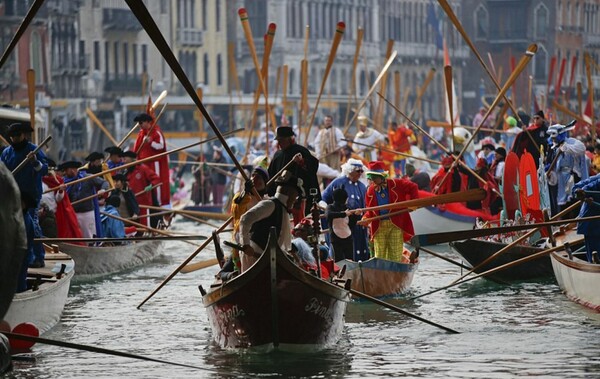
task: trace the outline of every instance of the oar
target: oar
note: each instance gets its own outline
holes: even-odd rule
[[[124,223],[142,228],[148,231],[167,236],[172,236],[172,234],[159,229],[149,227],[140,223],[124,218],[117,216],[101,211],[101,214],[106,216],[123,222]],[[195,246],[199,246],[197,244],[187,241],[182,241]],[[146,215],[148,216],[142,216],[145,217],[151,217],[151,215]]]
[[[552,252],[561,250],[565,248],[566,244],[547,249],[530,255],[494,268],[486,271],[482,273],[472,276],[461,281],[455,282],[443,287],[441,287],[423,294],[409,298],[407,301],[410,301],[427,296],[434,293],[459,285],[484,276],[488,276],[495,273],[529,261],[534,260],[549,254]],[[579,244],[584,242],[584,238],[580,238],[570,242],[570,244]]]
[[[155,213],[152,215],[156,216],[164,214],[178,214],[185,218],[208,225],[214,228],[219,228],[219,226],[193,216],[188,213],[193,211],[178,210],[159,207],[146,205],[140,205],[140,208],[142,208],[160,211],[159,213]]]
[[[189,273],[206,268],[211,267],[219,263],[218,259],[217,258],[213,258],[211,259],[195,263],[193,263],[189,264],[182,268],[181,273]]]
[[[349,292],[354,295],[370,301],[376,304],[410,317],[433,326],[440,328],[450,333],[456,334],[460,334],[460,332],[428,320],[421,317],[413,314],[402,309],[396,306],[378,299],[356,290],[350,289]]]
[[[139,122],[136,122],[136,123],[129,131],[125,136],[117,145],[117,147],[121,147],[130,136],[139,126]],[[159,95],[151,106],[151,110],[154,110],[167,95],[167,91],[165,90],[163,91],[162,91],[160,95]]]
[[[67,243],[76,242],[113,242],[136,241],[154,241],[187,240],[204,240],[208,237],[200,235],[177,235],[175,236],[166,236],[162,237],[156,236],[131,237],[115,238],[34,238],[34,242],[41,242],[45,243],[56,242],[63,242]]]
[[[475,238],[511,232],[532,229],[539,229],[543,227],[559,225],[577,222],[581,222],[599,220],[600,216],[590,216],[587,217],[559,220],[537,223],[519,225],[515,225],[504,227],[486,228],[470,230],[447,232],[436,233],[416,235],[411,238],[410,244],[415,247],[420,247],[424,245],[430,245]]]
[[[384,65],[380,73],[362,101],[357,108],[353,116],[345,127],[343,131],[344,136],[348,131],[348,130],[354,121],[358,116],[360,112],[367,102],[381,80],[391,65],[394,61],[397,55],[397,51],[394,51]]]
[[[452,264],[467,270],[469,270],[471,267],[465,265],[459,262],[453,260],[435,252],[429,249],[420,246],[416,249],[418,250],[422,250],[431,255],[441,259]]]
[[[28,153],[24,160],[12,171],[13,176],[17,173],[26,166],[26,165],[30,160],[34,159],[38,151],[48,143],[52,138],[49,134],[32,152]],[[57,187],[52,190],[57,189],[58,189],[58,187]]]
[[[104,193],[100,193],[98,192],[96,193],[81,199],[71,202],[71,205],[75,205],[86,201],[91,200],[99,196],[104,194]],[[110,188],[105,191],[105,193],[109,192],[113,190],[114,190],[114,188]]]
[[[303,142],[306,147],[310,133],[318,108],[322,94],[325,88],[326,83],[337,52],[337,50],[343,36],[345,29],[345,23],[341,21],[337,23],[337,24],[328,58],[325,69],[320,88],[312,114],[308,123],[308,128]]]
[[[427,158],[416,156],[414,156],[410,154],[404,153],[387,148],[383,147],[377,147],[377,149],[395,154],[404,156],[408,158],[415,158],[413,159],[424,161],[435,164],[440,165],[441,163],[440,161],[432,160]],[[357,142],[351,139],[347,139],[343,138],[342,141],[346,141],[360,146],[364,146],[370,148],[374,147],[373,146]]]
[[[220,142],[243,177],[245,181],[249,180],[248,176],[228,144],[223,135],[199,98],[194,86],[190,81],[161,32],[144,3],[137,0],[125,0],[155,45],[161,53],[161,54],[179,80],[179,81],[198,108]],[[254,190],[255,193],[258,197],[258,192]]]
[[[445,194],[422,198],[408,200],[400,202],[376,206],[371,207],[359,208],[352,210],[358,213],[363,213],[369,211],[376,211],[384,209],[409,208],[418,207],[424,207],[439,204],[449,203],[453,202],[474,201],[483,199],[486,193],[484,189],[473,189],[461,192],[456,192]]]
[[[19,40],[29,25],[44,2],[44,0],[35,0],[32,4],[9,44],[7,46],[0,59],[0,70],[8,59],[13,50],[16,46]]]
[[[218,137],[212,137],[212,138],[201,141],[168,151],[152,156],[119,166],[97,173],[85,176],[84,178],[74,180],[68,183],[63,184],[66,186],[69,186],[100,176],[117,171],[118,171],[149,161],[154,160],[167,155],[193,147],[218,139]],[[238,129],[223,135],[231,135],[239,132],[244,129]],[[44,192],[45,193],[51,192],[58,189],[58,185],[57,187],[49,189]]]
[[[114,145],[118,145],[118,143],[116,140],[108,130],[89,107],[86,108],[86,113],[88,116],[97,127],[107,136]]]
[[[187,364],[177,363],[159,359],[152,358],[120,351],[73,343],[69,342],[48,339],[46,338],[20,334],[2,331],[1,333],[12,339],[33,342],[79,350],[111,355],[160,363],[183,367],[210,371],[205,368]]]
[[[456,282],[460,281],[465,277],[494,259],[498,256],[509,250],[532,235],[540,229],[536,228],[518,238],[511,243],[502,248],[498,251],[473,268],[465,274],[455,281]],[[578,201],[573,204],[564,210],[560,212],[551,218],[550,221],[556,220],[575,209],[581,205],[581,201]]]
[[[233,217],[229,217],[211,236],[198,248],[191,254],[172,272],[158,285],[156,289],[141,302],[137,307],[138,310],[163,287],[179,272],[198,254],[207,246],[213,241],[213,236],[221,232],[233,221]],[[267,188],[274,183],[277,178],[294,163],[294,160],[291,160],[277,173],[265,184]]]

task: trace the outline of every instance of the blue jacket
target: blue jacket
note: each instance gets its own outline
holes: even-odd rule
[[[37,161],[32,160],[13,176],[15,179],[21,192],[28,193],[39,204],[42,194],[42,177],[48,174],[47,157],[41,150],[36,153]],[[24,160],[29,153],[38,147],[29,141],[26,146],[19,150],[15,150],[13,146],[7,147],[0,156],[0,160],[5,163],[6,167],[12,171]]]
[[[585,197],[591,197],[594,201],[590,204],[584,201],[580,211],[578,217],[587,217],[600,215],[600,192],[594,193],[592,192],[600,191],[600,174],[585,179],[574,185],[573,196],[578,188],[586,191]],[[593,221],[578,222],[577,232],[578,234],[593,235],[600,236],[600,220]]]
[[[121,221],[105,215],[103,214],[101,217],[102,226],[103,230],[103,234],[105,238],[125,238],[125,232],[124,223]],[[106,205],[104,212],[108,214],[120,217],[118,210],[114,207],[110,205]]]

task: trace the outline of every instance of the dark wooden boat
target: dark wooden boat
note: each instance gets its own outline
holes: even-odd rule
[[[336,263],[341,267],[347,266],[343,278],[351,280],[352,289],[369,295],[375,297],[389,296],[399,294],[409,289],[416,270],[419,264],[397,262],[376,258],[372,258],[363,262],[357,262],[349,260],[343,260]]]
[[[552,277],[554,273],[549,255],[545,255],[535,259],[522,263],[500,271],[485,277],[491,280],[502,282],[538,279]],[[469,262],[470,266],[475,267],[507,245],[506,243],[494,242],[481,239],[467,239],[469,240],[451,242],[450,246]],[[486,271],[515,261],[533,254],[544,250],[549,247],[539,247],[527,245],[517,245],[492,260],[475,271],[477,273],[481,273]],[[574,240],[577,236],[575,230],[570,230],[556,238],[557,245],[565,244],[564,242]],[[579,247],[574,244],[573,248]]]
[[[339,286],[322,280],[298,267],[277,245],[277,237],[272,229],[267,250],[252,267],[242,274],[227,282],[213,284],[207,293],[200,287],[215,341],[223,348],[256,348],[267,351],[274,349],[296,351],[310,350],[316,347],[325,347],[334,344],[339,338],[343,329],[346,306],[350,299],[349,291]]]

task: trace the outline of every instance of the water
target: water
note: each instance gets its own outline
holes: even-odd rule
[[[409,312],[461,332],[455,336],[435,327],[366,302],[351,303],[348,308],[345,329],[341,339],[335,348],[308,354],[273,353],[269,354],[224,351],[212,342],[210,329],[197,286],[202,283],[207,288],[217,267],[177,276],[140,310],[135,308],[194,248],[181,242],[168,242],[162,256],[142,268],[91,282],[73,283],[62,321],[44,337],[116,350],[203,367],[198,370],[42,345],[34,346],[35,362],[16,362],[11,378],[108,378],[125,377],[148,378],[306,377],[321,378],[393,377],[456,378],[501,378],[527,376],[546,378],[595,378],[600,376],[599,339],[600,315],[571,302],[562,294],[553,280],[502,286],[480,279],[404,304],[401,298],[388,300]],[[458,277],[461,269],[423,252],[420,267],[415,277],[410,295],[416,295],[447,284]],[[179,231],[210,234],[207,227],[176,221],[172,227]],[[206,251],[197,258],[208,259],[213,257],[213,251]],[[458,255],[451,254],[452,259],[459,260]]]

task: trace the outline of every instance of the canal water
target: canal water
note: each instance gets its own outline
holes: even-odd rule
[[[178,275],[139,311],[136,306],[184,259],[194,250],[193,246],[176,241],[167,243],[161,257],[142,268],[93,281],[73,283],[61,322],[43,337],[116,350],[198,366],[203,369],[192,369],[37,344],[33,350],[34,362],[17,362],[9,378],[234,378],[282,378],[295,377],[320,378],[399,377],[448,378],[505,378],[526,376],[544,378],[600,378],[600,315],[571,302],[562,294],[554,280],[506,285],[499,285],[480,279],[407,303],[401,297],[387,300],[409,312],[461,332],[454,334],[367,302],[353,302],[348,307],[343,335],[335,347],[310,353],[296,354],[278,352],[267,354],[222,350],[212,342],[210,329],[198,289],[199,283],[207,288],[217,270],[216,266],[193,273]],[[409,297],[450,283],[461,274],[461,269],[423,252]],[[208,227],[176,220],[172,229],[183,232],[210,235]],[[456,260],[461,259],[445,245],[435,249]],[[206,250],[197,259],[213,259],[213,252]]]

